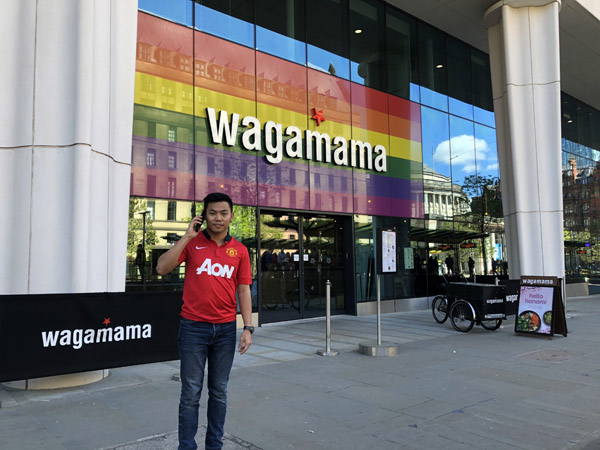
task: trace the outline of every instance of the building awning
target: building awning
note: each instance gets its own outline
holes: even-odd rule
[[[458,244],[468,240],[480,239],[488,236],[489,234],[458,230],[428,229],[415,227],[411,227],[410,232],[410,237],[411,241],[427,242],[443,244]]]

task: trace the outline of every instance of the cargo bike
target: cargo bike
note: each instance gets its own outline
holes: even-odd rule
[[[434,319],[439,323],[443,323],[449,318],[454,329],[461,332],[469,332],[475,324],[480,325],[485,329],[492,331],[498,329],[506,318],[506,302],[505,287],[501,286],[478,283],[458,282],[446,283],[446,294],[437,296],[433,299],[431,307]]]

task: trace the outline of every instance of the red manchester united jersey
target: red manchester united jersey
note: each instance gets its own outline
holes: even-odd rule
[[[228,235],[223,245],[219,246],[209,236],[207,232],[203,231],[186,246],[179,258],[179,263],[186,262],[185,277],[183,296],[183,304],[181,316],[189,320],[217,323],[223,323],[235,320],[237,311],[236,290],[238,285],[252,285],[249,255],[246,247],[235,239]]]

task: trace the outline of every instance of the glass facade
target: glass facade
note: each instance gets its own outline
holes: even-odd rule
[[[600,111],[593,108],[563,93],[562,98],[562,170],[565,243],[565,263],[567,280],[580,281],[585,278],[598,278],[600,274],[600,191],[600,160]]]
[[[439,293],[442,277],[468,271],[467,260],[474,257],[478,275],[504,272],[503,225],[488,56],[379,0],[288,0],[173,1],[168,7],[157,0],[140,0],[133,139],[131,241],[129,249],[129,288],[180,288],[180,276],[154,276],[149,262],[183,233],[193,205],[209,192],[222,191],[230,195],[246,216],[241,234],[254,259],[255,277],[254,297],[259,310],[264,284],[278,278],[257,263],[270,245],[260,228],[280,235],[277,247],[290,258],[302,245],[294,240],[308,239],[305,246],[320,256],[286,265],[286,282],[312,272],[311,260],[319,264],[315,278],[330,260],[331,270],[347,270],[329,252],[336,248],[352,264],[350,286],[337,293],[341,312],[352,312],[356,302],[374,300],[375,238],[377,227],[397,230],[399,273],[382,277],[383,299],[399,299]],[[318,309],[319,297],[304,284],[295,313]],[[135,263],[141,238],[139,221],[145,210],[147,224],[144,250],[146,265],[144,278]],[[333,230],[350,220],[328,239],[313,237],[306,227],[325,222]],[[278,212],[295,218],[295,227],[276,227]],[[269,309],[287,309],[292,303],[270,299]],[[319,241],[329,248],[311,247]],[[354,249],[347,253],[347,239]]]

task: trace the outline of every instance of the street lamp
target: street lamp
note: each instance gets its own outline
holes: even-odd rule
[[[487,230],[486,224],[487,226],[489,223],[489,216],[486,210],[482,216],[481,227],[481,238],[482,252],[484,271],[485,276],[488,274],[487,255],[486,249],[485,234]]]
[[[143,289],[145,292],[146,288],[145,268],[146,254],[146,216],[148,213],[148,211],[145,211],[137,213],[143,216],[143,234],[142,247],[143,251],[142,266],[141,275],[142,279]]]

